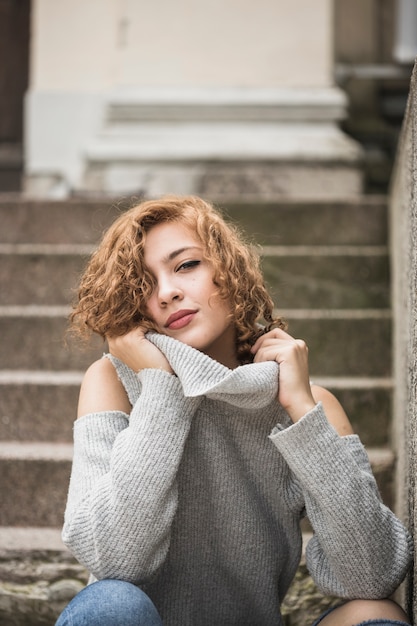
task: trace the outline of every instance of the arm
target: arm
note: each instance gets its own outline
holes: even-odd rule
[[[353,432],[346,414],[334,396],[320,387],[310,386],[308,370],[308,351],[303,341],[295,340],[283,331],[277,329],[261,337],[254,346],[255,360],[277,360],[280,366],[278,399],[290,415],[293,425],[286,429],[276,428],[271,438],[299,481],[304,494],[306,511],[315,533],[307,548],[307,563],[311,573],[323,591],[345,597],[381,598],[391,594],[404,577],[411,559],[410,537],[400,521],[382,504],[366,453],[357,436]]]
[[[341,437],[330,424],[320,403],[297,423],[284,430],[275,429],[271,438],[297,478],[304,493],[306,511],[315,532],[307,547],[306,557],[309,570],[318,585],[325,593],[347,598],[362,598],[375,599],[388,597],[402,581],[410,564],[412,549],[410,536],[399,520],[381,501],[365,450],[356,435]]]
[[[184,398],[179,380],[167,371],[154,368],[145,369],[138,375],[143,389],[129,416],[130,406],[112,365],[107,359],[102,359],[88,370],[81,389],[79,408],[81,417],[76,422],[74,432],[74,458],[63,535],[64,541],[79,560],[98,578],[118,578],[138,583],[149,579],[162,564],[168,551],[171,525],[177,506],[176,474],[192,419],[199,400],[194,398]]]

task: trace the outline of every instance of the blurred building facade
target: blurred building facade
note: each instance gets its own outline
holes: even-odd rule
[[[398,75],[360,75],[351,68],[358,65],[400,67],[413,52],[413,35],[409,26],[415,0],[281,0],[238,1],[160,0],[150,3],[122,0],[25,0],[30,22],[27,87],[25,96],[23,146],[23,188],[29,195],[64,197],[76,193],[156,195],[167,191],[232,197],[335,196],[360,194],[363,189],[363,152],[359,127],[346,125],[350,108],[374,110],[382,80],[398,80]],[[16,2],[0,0],[0,5],[16,12]]]

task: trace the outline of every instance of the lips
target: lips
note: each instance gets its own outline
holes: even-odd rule
[[[184,309],[176,312],[169,316],[165,324],[165,328],[170,328],[168,329],[174,330],[182,328],[190,323],[194,317],[197,311],[193,310]]]

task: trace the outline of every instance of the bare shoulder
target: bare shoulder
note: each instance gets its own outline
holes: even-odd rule
[[[117,375],[115,368],[108,358],[101,358],[92,364],[85,373],[81,386],[78,407],[78,417],[91,413],[106,411],[117,410],[130,413],[131,407],[125,390]]]
[[[322,403],[327,418],[329,422],[337,431],[339,435],[343,436],[351,434],[354,432],[348,417],[345,412],[342,406],[335,396],[329,390],[317,385],[312,385],[311,388],[314,400]]]

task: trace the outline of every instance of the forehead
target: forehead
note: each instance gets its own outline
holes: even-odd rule
[[[189,227],[178,222],[165,222],[152,227],[147,233],[144,248],[144,259],[146,264],[152,263],[152,261],[160,261],[169,260],[169,255],[174,251],[185,248],[202,248],[202,243],[194,231]]]

